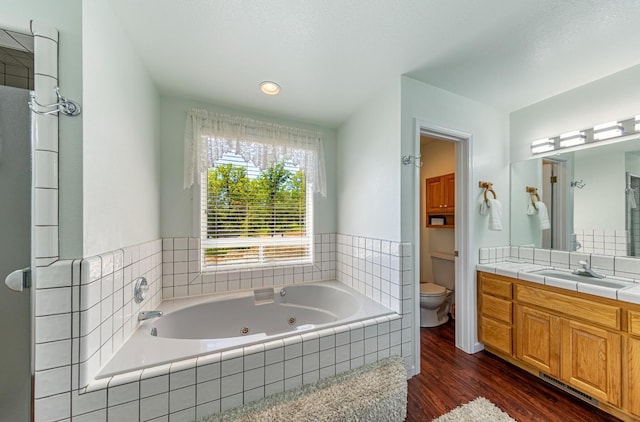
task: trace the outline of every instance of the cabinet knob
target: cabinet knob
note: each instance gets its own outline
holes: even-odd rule
[[[445,209],[447,206],[448,205],[444,205]]]

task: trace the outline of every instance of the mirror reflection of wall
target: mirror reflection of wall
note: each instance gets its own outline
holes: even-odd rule
[[[516,245],[528,245],[543,248],[609,255],[640,256],[640,140],[636,137],[622,142],[606,144],[594,144],[582,150],[512,163],[511,178],[512,185],[511,194],[511,244]],[[526,186],[538,187],[542,201],[548,206],[552,229],[540,230],[537,220],[523,211],[530,197],[525,191]]]

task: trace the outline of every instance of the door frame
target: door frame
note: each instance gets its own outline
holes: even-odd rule
[[[455,249],[458,254],[455,260],[455,287],[454,291],[456,307],[455,346],[468,353],[475,353],[483,348],[477,340],[477,319],[475,313],[476,306],[475,283],[475,269],[470,260],[470,236],[471,218],[469,206],[474,201],[470,197],[470,188],[473,176],[471,159],[472,153],[472,134],[434,124],[425,120],[415,119],[415,129],[414,152],[416,157],[420,157],[420,136],[425,135],[446,141],[456,142],[455,155],[455,172],[456,176],[455,189]],[[420,370],[420,232],[420,207],[421,189],[420,168],[416,166],[414,176],[414,246],[415,255],[414,264],[414,294],[416,298],[414,312],[415,317],[414,324],[416,366],[418,374]]]

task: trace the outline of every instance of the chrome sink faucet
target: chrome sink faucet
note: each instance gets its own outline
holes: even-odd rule
[[[591,269],[587,261],[582,260],[578,263],[582,265],[582,268],[574,270],[572,273],[578,275],[584,276],[587,277],[600,278],[604,278],[604,276],[597,273]]]
[[[138,321],[143,321],[149,319],[161,317],[164,313],[161,311],[141,311],[138,316]]]

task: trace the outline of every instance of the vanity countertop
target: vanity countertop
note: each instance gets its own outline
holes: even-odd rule
[[[618,277],[605,276],[604,280],[620,281],[629,284],[627,287],[617,288],[591,284],[587,282],[589,278],[585,276],[585,282],[577,281],[567,278],[563,278],[540,275],[534,272],[544,270],[554,270],[571,275],[570,269],[562,268],[556,268],[546,265],[528,263],[515,260],[504,260],[506,261],[488,264],[478,264],[475,268],[479,271],[487,272],[532,282],[607,298],[619,300],[631,303],[640,304],[640,280],[636,280]]]

